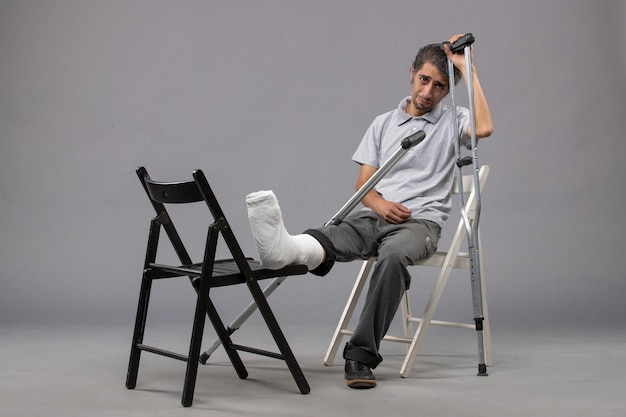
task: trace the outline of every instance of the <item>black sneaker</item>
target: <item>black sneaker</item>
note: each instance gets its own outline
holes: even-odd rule
[[[369,366],[355,360],[347,359],[345,365],[345,369],[344,374],[347,384],[350,388],[361,389],[366,389],[376,387],[376,379]]]

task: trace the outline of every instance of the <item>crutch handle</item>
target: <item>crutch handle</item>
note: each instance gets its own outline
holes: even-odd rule
[[[401,147],[406,150],[407,150],[415,146],[423,141],[426,135],[424,131],[422,130],[421,130],[405,138],[401,141]]]
[[[448,45],[453,53],[462,53],[465,47],[470,45],[475,42],[475,38],[472,33],[467,33],[458,39],[453,43],[447,42],[443,42],[440,49],[444,50],[444,45]]]
[[[460,166],[460,168],[464,166],[470,165],[473,163],[473,159],[471,156],[468,156],[458,159],[456,163],[459,168]]]

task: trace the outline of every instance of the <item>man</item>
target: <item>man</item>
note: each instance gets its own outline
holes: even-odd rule
[[[407,267],[435,253],[442,227],[449,214],[455,158],[455,139],[460,145],[471,146],[469,110],[457,106],[458,139],[454,137],[451,108],[440,103],[449,91],[448,58],[455,67],[455,82],[472,77],[473,82],[476,138],[489,137],[494,130],[491,114],[477,75],[471,50],[471,74],[466,74],[464,54],[452,54],[447,45],[431,44],[420,49],[410,70],[411,95],[403,100],[396,109],[379,116],[370,125],[352,159],[361,166],[355,189],[360,188],[397,149],[402,139],[419,130],[425,130],[426,138],[394,166],[362,200],[365,209],[347,216],[340,224],[307,230],[303,234],[291,235],[284,228],[278,201],[271,191],[260,191],[247,196],[249,220],[262,263],[266,268],[277,269],[289,264],[305,264],[313,274],[326,275],[336,261],[348,261],[378,256],[363,309],[354,333],[344,350],[346,383],[350,388],[372,388],[377,383],[371,370],[382,361],[379,351],[380,342],[390,326],[403,294],[409,287],[411,277]],[[453,43],[462,35],[454,35],[448,42]]]

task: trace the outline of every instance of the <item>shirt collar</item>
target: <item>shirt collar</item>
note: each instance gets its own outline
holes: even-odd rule
[[[421,116],[415,117],[407,113],[406,109],[412,97],[408,96],[403,99],[398,106],[397,110],[398,122],[399,126],[414,118],[417,119],[421,119],[425,120],[430,123],[436,124],[441,117],[443,111],[443,107],[441,102],[431,111]]]

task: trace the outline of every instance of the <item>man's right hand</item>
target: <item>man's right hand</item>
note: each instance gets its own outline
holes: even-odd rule
[[[410,218],[411,214],[410,210],[400,203],[393,202],[386,200],[373,188],[361,201],[364,206],[368,207],[381,216],[386,221],[393,224],[400,224],[406,221]],[[362,164],[355,188],[357,190],[370,178],[374,175],[378,168]]]
[[[380,197],[374,204],[373,203],[371,208],[385,220],[390,223],[395,224],[400,224],[410,219],[411,215],[411,211],[403,205],[399,203],[387,201]]]

